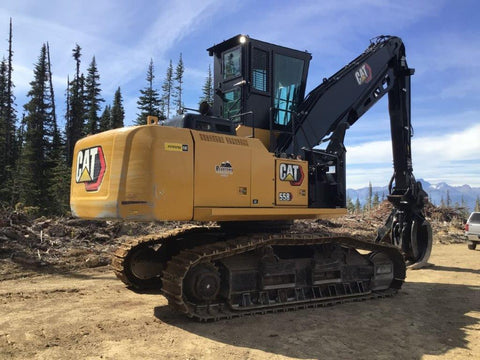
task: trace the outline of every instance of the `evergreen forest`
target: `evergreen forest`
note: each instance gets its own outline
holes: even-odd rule
[[[121,88],[116,89],[111,105],[102,97],[101,78],[95,56],[89,62],[86,71],[82,71],[82,47],[76,43],[70,55],[73,63],[72,74],[67,77],[65,92],[66,103],[64,113],[59,114],[56,108],[55,96],[53,84],[53,65],[50,60],[50,48],[48,42],[42,44],[35,62],[25,104],[16,104],[15,85],[12,81],[14,49],[14,31],[11,18],[8,33],[8,47],[0,63],[0,204],[3,209],[15,209],[24,211],[34,216],[45,215],[65,215],[69,213],[69,196],[72,159],[75,143],[85,136],[125,126],[125,112]],[[151,58],[147,66],[145,87],[139,90],[136,119],[132,119],[133,125],[144,125],[148,115],[158,116],[159,120],[182,114],[184,110],[183,96],[185,67],[181,53],[175,65],[170,59],[160,90],[156,88],[154,63]],[[213,102],[213,82],[210,66],[199,101]]]

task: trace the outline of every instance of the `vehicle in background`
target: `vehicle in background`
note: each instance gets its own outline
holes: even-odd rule
[[[467,238],[467,242],[469,250],[474,250],[479,242],[480,244],[480,212],[472,212],[469,217],[465,225],[465,234]]]

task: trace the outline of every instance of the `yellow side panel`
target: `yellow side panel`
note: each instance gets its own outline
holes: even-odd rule
[[[274,195],[275,187],[274,174],[275,160],[272,154],[268,152],[262,143],[257,139],[249,139],[233,136],[196,131],[192,130],[192,135],[195,142],[195,192],[194,201],[195,207],[272,207],[274,203]]]
[[[287,159],[276,159],[276,205],[285,206],[308,206],[308,162],[299,160]]]
[[[155,126],[148,126],[137,132],[130,143],[127,172],[124,177],[125,184],[120,217],[131,219],[137,218],[142,219],[151,211],[151,218],[158,220],[190,220],[193,216],[193,158],[194,150],[190,130],[167,127]],[[141,200],[148,201],[145,205],[134,203]]]
[[[246,139],[226,135],[194,131],[192,133],[195,143],[195,187],[194,202],[195,206],[234,207],[248,207],[250,204],[251,188],[250,184],[251,180],[251,150]]]
[[[155,219],[178,220],[193,220],[194,183],[194,144],[190,131],[186,129],[168,128],[164,127],[162,133],[162,137],[157,148],[157,155],[153,162],[154,178],[153,190],[155,201]],[[180,152],[179,146],[183,147]]]
[[[71,199],[71,208],[74,215],[85,218],[119,218],[142,220],[191,220],[193,216],[193,141],[189,130],[151,125],[118,129],[87,137],[77,142],[75,149],[72,170]]]
[[[253,139],[248,141],[252,150],[251,171],[251,207],[273,207],[275,204],[275,158],[273,154],[268,152],[260,141]]]

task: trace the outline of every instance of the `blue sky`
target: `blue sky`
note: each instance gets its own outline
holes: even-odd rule
[[[77,42],[82,48],[82,71],[86,71],[93,55],[97,59],[103,98],[111,104],[116,87],[121,86],[128,126],[136,116],[136,102],[140,89],[145,86],[145,74],[151,57],[154,63],[158,89],[170,59],[175,63],[182,52],[185,68],[184,101],[186,107],[196,107],[211,59],[205,49],[237,34],[247,34],[251,37],[312,53],[307,91],[319,84],[322,78],[330,76],[361,53],[369,45],[369,39],[381,34],[401,36],[406,45],[408,65],[416,69],[412,82],[413,162],[415,176],[433,183],[445,181],[452,185],[480,186],[480,45],[479,2],[472,0],[420,0],[386,1],[382,0],[304,1],[212,0],[112,1],[0,0],[0,39],[0,54],[6,56],[9,18],[13,17],[14,35],[14,77],[16,101],[20,116],[33,75],[33,65],[37,60],[43,41],[50,44],[58,117],[63,127],[64,97],[68,75],[73,76],[75,66],[71,51]],[[367,186],[370,180],[375,187],[387,184],[393,171],[386,96],[347,132],[347,187],[354,188]]]

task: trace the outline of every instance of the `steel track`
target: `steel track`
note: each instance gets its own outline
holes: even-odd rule
[[[141,288],[127,274],[125,270],[128,265],[128,255],[134,250],[144,246],[156,246],[187,237],[191,237],[190,242],[191,247],[183,250],[169,260],[161,276],[162,292],[171,308],[199,321],[213,321],[250,315],[291,311],[301,309],[321,307],[355,301],[392,296],[401,288],[405,277],[405,262],[402,254],[394,245],[384,244],[379,244],[347,237],[325,237],[313,233],[303,234],[253,234],[238,236],[232,236],[228,240],[195,246],[202,239],[202,235],[221,231],[217,226],[204,226],[187,225],[155,236],[149,235],[131,239],[120,246],[113,256],[112,267],[117,277],[127,285],[134,288]],[[192,267],[201,263],[211,263],[227,257],[255,250],[261,247],[274,245],[285,246],[326,244],[335,243],[345,247],[371,251],[381,251],[386,253],[394,264],[394,278],[390,288],[382,291],[374,292],[360,284],[357,291],[339,295],[331,294],[321,294],[314,298],[301,297],[284,303],[266,304],[242,307],[234,306],[227,301],[204,304],[193,304],[186,299],[183,292],[183,280],[188,272]]]
[[[219,227],[213,226],[183,225],[181,227],[163,232],[157,235],[148,235],[137,237],[127,237],[123,243],[118,248],[112,256],[111,267],[115,274],[123,283],[132,288],[140,290],[146,289],[143,284],[137,282],[128,274],[129,262],[129,255],[131,254],[139,248],[160,245],[169,241],[174,241],[186,236],[195,235],[199,235],[203,233],[211,233],[219,230]]]
[[[266,235],[244,236],[222,242],[202,246],[182,251],[169,262],[162,276],[163,287],[162,292],[168,300],[170,307],[191,317],[201,321],[217,320],[255,314],[262,314],[272,312],[280,312],[335,304],[389,296],[393,295],[402,286],[405,276],[405,264],[402,255],[398,249],[390,245],[376,244],[346,237],[320,237],[313,234],[283,234],[279,235]],[[384,251],[394,263],[394,279],[389,289],[377,292],[373,292],[361,285],[357,292],[347,292],[340,295],[332,294],[320,294],[315,298],[307,299],[303,296],[284,303],[266,304],[242,308],[236,307],[227,302],[215,302],[208,304],[194,304],[185,299],[183,288],[183,280],[190,268],[201,263],[212,262],[231,256],[254,250],[263,246],[276,245],[282,246],[327,244],[334,243],[353,248],[371,251]]]

